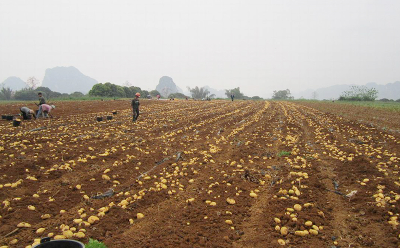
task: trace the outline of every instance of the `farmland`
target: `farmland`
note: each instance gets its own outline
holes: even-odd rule
[[[351,109],[328,107],[322,111],[312,106],[290,102],[250,101],[143,101],[138,122],[132,123],[129,101],[104,101],[60,102],[54,112],[55,118],[47,120],[24,121],[20,127],[14,127],[7,121],[0,121],[0,162],[0,246],[17,247],[30,247],[42,237],[71,238],[86,243],[90,237],[103,242],[109,247],[283,247],[400,247],[399,215],[400,211],[400,138],[398,132],[389,132],[367,121],[359,122],[351,118]],[[18,109],[18,103],[0,105],[1,113],[11,113],[10,109]],[[97,116],[109,116],[114,109],[118,112],[111,120],[96,121]],[[398,123],[387,122],[386,126],[396,131]],[[381,112],[383,120],[389,119],[393,112]],[[346,110],[349,119],[338,114]]]

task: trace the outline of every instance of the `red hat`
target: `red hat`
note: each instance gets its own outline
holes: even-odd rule
[[[136,93],[135,96],[140,97],[140,93]]]

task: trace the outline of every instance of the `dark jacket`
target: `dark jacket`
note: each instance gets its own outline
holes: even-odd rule
[[[39,105],[46,104],[46,102],[44,98],[45,97],[39,97]]]
[[[140,98],[135,98],[133,99],[131,104],[133,109],[138,109],[140,104],[139,99]]]

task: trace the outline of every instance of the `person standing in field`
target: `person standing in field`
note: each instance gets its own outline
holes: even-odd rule
[[[231,94],[231,98],[233,102],[234,99],[234,94]]]
[[[134,123],[137,119],[139,115],[139,109],[140,101],[139,103],[140,93],[136,93],[135,96],[135,97],[132,101],[131,105],[133,110],[133,121]]]
[[[38,106],[43,105],[41,104],[46,104],[46,102],[41,92],[38,93],[39,102]]]
[[[20,110],[24,120],[27,120],[31,118],[28,116],[32,115],[33,115],[33,116],[36,120],[36,116],[34,111],[33,110],[28,108],[29,107],[24,107],[20,108]]]
[[[39,100],[39,104],[35,104],[39,107],[38,113],[37,111],[37,116],[40,116],[42,113],[42,105],[45,104],[46,104],[46,102],[41,92],[39,92],[38,95]]]
[[[50,113],[52,109],[55,109],[55,106],[54,105],[42,104],[41,107],[41,111],[42,109],[41,115],[38,114],[37,118],[44,117],[48,117],[48,114],[51,118],[53,117]]]

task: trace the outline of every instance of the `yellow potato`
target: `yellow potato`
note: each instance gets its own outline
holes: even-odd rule
[[[286,227],[282,227],[280,230],[281,235],[286,236],[288,233],[288,228]]]
[[[77,238],[84,238],[85,236],[86,235],[82,232],[78,232],[73,235]]]
[[[43,219],[47,219],[51,218],[51,215],[49,214],[43,214],[45,215],[41,215],[42,220]]]
[[[256,193],[252,192],[250,193],[250,197],[257,198],[258,195]]]
[[[225,224],[226,223],[230,225],[232,225],[234,223],[230,220],[225,220]]]
[[[74,236],[72,231],[68,230],[67,230],[63,232],[63,236],[64,236],[69,239],[70,238],[72,238]]]
[[[283,246],[287,243],[282,239],[278,239],[278,243]]]
[[[97,221],[99,221],[99,218],[96,216],[90,216],[88,219],[88,223],[92,224],[96,222]]]
[[[310,221],[306,221],[305,224],[307,226],[312,226],[314,224]]]
[[[140,213],[137,213],[137,219],[141,219],[144,218],[144,214]]]
[[[296,204],[295,203],[294,208],[296,211],[301,211],[302,210],[302,206],[300,204]]]
[[[305,231],[295,231],[295,235],[300,236],[304,236],[308,235],[308,231],[304,230]]]
[[[231,198],[227,198],[226,200],[228,204],[234,205],[236,202],[235,200]]]
[[[110,177],[108,175],[104,174],[102,175],[102,179],[106,180],[110,180]]]
[[[56,235],[55,237],[54,235],[54,240],[66,239],[67,238],[63,235]]]
[[[83,220],[81,219],[75,219],[72,221],[76,224],[78,224],[82,223]]]
[[[18,243],[18,239],[14,239],[9,242],[10,245],[14,245]]]

